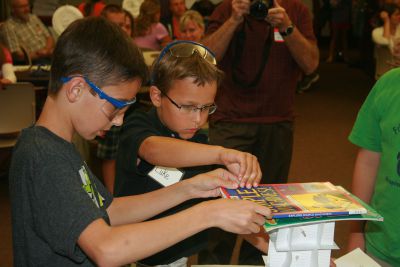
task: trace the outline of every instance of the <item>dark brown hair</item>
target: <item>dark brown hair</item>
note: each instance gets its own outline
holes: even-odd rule
[[[124,12],[121,6],[114,4],[107,4],[103,9],[101,12],[101,16],[106,17],[107,19],[107,14],[110,13],[124,13]]]
[[[129,36],[125,33],[116,25],[101,17],[88,17],[74,22],[62,33],[57,42],[53,55],[50,80],[49,94],[56,94],[62,86],[61,78],[73,75],[81,75],[86,77],[100,87],[108,85],[114,85],[137,78],[141,79],[144,84],[148,78],[148,70],[141,52],[133,43]]]

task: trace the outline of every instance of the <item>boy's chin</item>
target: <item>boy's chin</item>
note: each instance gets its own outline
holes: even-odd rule
[[[93,139],[97,136],[101,138],[105,138],[107,131],[103,130],[99,131],[93,138]]]
[[[79,134],[78,132],[78,136],[79,135],[84,139],[90,141],[90,140],[94,140],[96,137],[103,138],[105,137],[105,133],[97,132],[96,133],[88,134],[90,133],[84,134]]]
[[[191,139],[195,134],[196,133],[179,133],[179,137],[185,140]]]

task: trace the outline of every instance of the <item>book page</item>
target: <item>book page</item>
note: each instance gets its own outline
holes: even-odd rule
[[[335,260],[334,261],[337,267],[358,267],[362,266],[369,267],[379,267],[381,266],[377,263],[370,257],[366,254],[359,248],[356,249],[339,258]]]

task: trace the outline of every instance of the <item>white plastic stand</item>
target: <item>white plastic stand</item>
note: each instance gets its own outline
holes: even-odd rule
[[[298,267],[302,266],[319,267],[329,267],[331,250],[339,248],[334,241],[334,232],[335,222],[329,222],[325,223],[319,223],[307,225],[282,228],[271,232],[270,236],[268,256],[266,262],[266,267]]]

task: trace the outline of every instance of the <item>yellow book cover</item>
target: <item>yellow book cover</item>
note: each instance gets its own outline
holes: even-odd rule
[[[256,202],[271,209],[274,218],[305,217],[342,215],[365,214],[367,211],[355,198],[341,190],[338,190],[334,185],[329,182],[314,182],[312,183],[298,183],[276,184],[261,184],[257,187],[249,188],[251,189],[243,188],[233,189],[221,188],[222,195],[227,198],[246,200]]]

